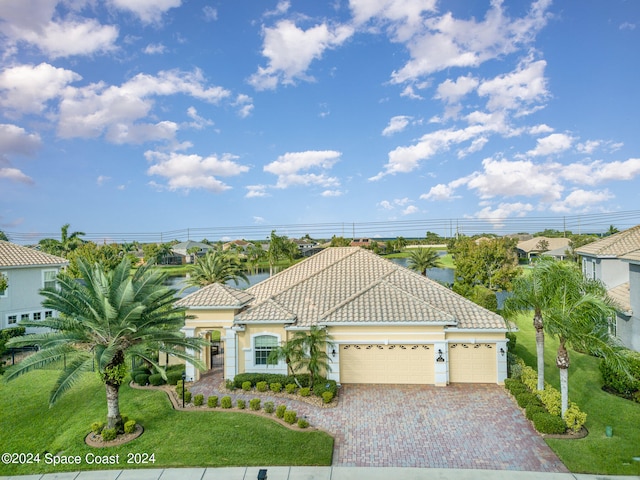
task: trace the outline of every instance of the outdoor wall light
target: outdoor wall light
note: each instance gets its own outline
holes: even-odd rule
[[[504,347],[503,349],[501,346],[500,351],[501,356],[504,356],[505,354],[505,352]]]
[[[443,362],[445,361],[443,357],[443,352],[440,348],[438,351],[438,358],[435,360],[438,362]]]
[[[331,353],[333,358],[335,358],[336,354],[336,352],[335,348],[333,348]]]

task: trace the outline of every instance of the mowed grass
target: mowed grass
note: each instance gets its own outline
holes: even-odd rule
[[[6,384],[0,382],[0,403],[3,407],[0,422],[0,452],[41,454],[41,463],[21,466],[0,464],[0,475],[10,475],[112,468],[204,467],[282,465],[331,465],[334,438],[323,432],[290,430],[271,420],[248,414],[227,412],[183,412],[173,410],[165,393],[157,391],[141,391],[122,386],[120,403],[121,412],[142,424],[145,430],[142,436],[127,444],[117,447],[95,449],[86,445],[84,439],[94,421],[104,421],[106,417],[105,389],[95,374],[89,374],[50,409],[48,405],[49,392],[58,371],[35,371]],[[46,452],[63,455],[79,455],[83,459],[81,465],[46,465],[43,458]],[[83,460],[87,454],[119,455],[119,465],[89,465]],[[128,455],[136,453],[154,455],[155,462],[141,465],[127,464]]]
[[[556,453],[571,472],[614,475],[640,475],[640,461],[634,461],[632,457],[640,457],[640,404],[607,393],[602,390],[602,380],[599,368],[599,359],[570,350],[569,387],[569,399],[579,405],[588,415],[586,426],[589,432],[588,436],[582,439],[571,440],[557,439],[545,439],[548,444]],[[535,346],[535,335],[530,315],[522,315],[516,321],[518,327],[516,353],[529,365],[536,369]],[[559,389],[559,372],[555,364],[558,342],[547,335],[545,339],[545,380]],[[605,433],[607,425],[613,428],[613,437],[607,438]]]

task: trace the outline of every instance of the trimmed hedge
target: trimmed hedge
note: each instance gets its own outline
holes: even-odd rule
[[[200,393],[194,396],[193,399],[194,406],[202,406],[204,403],[204,395]]]
[[[614,368],[605,360],[600,361],[600,370],[604,384],[604,388],[612,391],[618,394],[628,397],[633,397],[634,392],[640,392],[640,353],[629,351],[627,356],[630,364],[630,373],[635,378],[629,378],[624,372],[616,372]]]
[[[534,402],[538,399],[537,398],[533,393],[527,392],[521,392],[523,393],[519,393],[515,396],[518,406],[522,408],[526,408],[529,404]]]
[[[218,406],[218,396],[209,396],[207,399],[207,406],[210,408],[214,408]]]
[[[563,419],[555,415],[547,413],[538,413],[533,416],[532,420],[535,428],[538,432],[545,434],[564,434],[566,431],[566,425]]]
[[[183,371],[182,370],[178,371],[174,370],[175,371],[167,371],[167,383],[171,385],[177,385],[178,382],[182,380],[182,375]]]
[[[139,385],[144,386],[148,384],[149,379],[149,375],[144,373],[140,373],[134,377],[134,381]]]
[[[155,386],[159,386],[164,384],[166,383],[161,374],[160,373],[156,373],[156,374],[151,375],[148,377],[148,381],[151,385]]]

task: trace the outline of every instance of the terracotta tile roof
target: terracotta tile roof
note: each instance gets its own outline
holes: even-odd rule
[[[640,249],[634,251],[620,257],[621,259],[633,262],[640,262]]]
[[[255,307],[249,309],[237,316],[236,317],[236,323],[258,323],[267,321],[270,322],[295,323],[297,317],[296,314],[288,310],[273,299],[268,299],[268,300]]]
[[[527,253],[540,251],[538,244],[542,241],[547,241],[547,250],[555,250],[564,247],[568,247],[569,243],[569,239],[560,237],[561,238],[547,237],[539,236],[541,237],[535,237],[528,240],[521,241],[517,243],[517,248]]]
[[[240,308],[255,298],[245,291],[241,290],[219,283],[214,283],[200,289],[183,298],[176,302],[176,306],[193,307],[229,307]]]
[[[252,320],[265,320],[265,311],[275,306],[263,304],[272,300],[277,306],[294,315],[299,326],[341,322],[418,322],[437,324],[444,322],[460,328],[479,328],[500,329],[505,328],[504,320],[499,316],[467,300],[440,284],[358,247],[342,247],[327,249],[292,267],[248,289],[255,297],[254,305],[236,318],[236,323]],[[275,319],[282,320],[283,312],[278,312]],[[260,314],[254,314],[255,309],[260,309]]]
[[[607,291],[608,295],[614,302],[617,308],[623,313],[631,311],[630,296],[630,286],[629,282],[627,282]]]
[[[576,252],[582,255],[610,257],[619,257],[627,255],[640,249],[640,225],[631,228],[578,248]]]
[[[69,264],[67,259],[49,254],[30,248],[4,241],[0,241],[0,268],[5,267],[19,267],[42,266],[64,266]]]

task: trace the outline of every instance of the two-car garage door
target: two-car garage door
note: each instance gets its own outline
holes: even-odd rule
[[[340,383],[375,384],[435,384],[435,354],[433,345],[385,345],[348,344],[340,346]],[[496,383],[497,371],[495,344],[474,344],[450,343],[448,355],[449,383]]]
[[[401,384],[435,384],[434,365],[434,354],[433,345],[365,345],[354,344],[340,346],[340,375],[341,383],[354,383]]]

